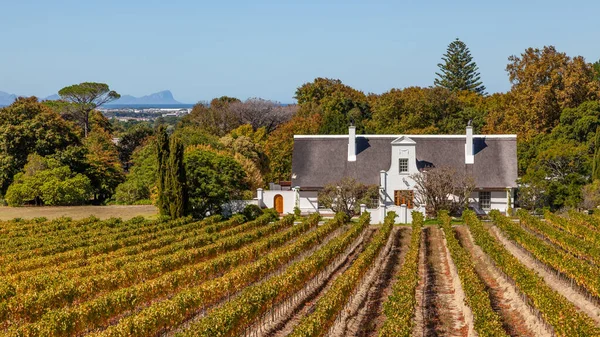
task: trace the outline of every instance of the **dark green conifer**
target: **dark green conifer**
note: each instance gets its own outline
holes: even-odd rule
[[[595,138],[595,142],[594,146],[595,148],[593,161],[592,166],[592,180],[596,180],[600,179],[600,127],[597,127]]]
[[[166,132],[166,129],[164,125],[159,125],[156,132],[157,160],[158,179],[157,183],[158,191],[157,206],[161,215],[170,215],[168,197],[168,189],[167,183],[169,152],[169,138]]]
[[[169,212],[171,218],[175,219],[186,215],[188,206],[188,197],[186,185],[186,176],[184,162],[184,147],[182,143],[179,139],[175,137],[171,139],[170,148],[170,155],[168,164],[167,181],[168,192]]]
[[[477,65],[473,60],[469,50],[464,42],[460,41],[458,38],[449,44],[446,54],[443,55],[442,59],[445,63],[438,63],[441,73],[435,73],[439,77],[435,79],[434,84],[451,90],[472,91],[485,96],[485,87],[480,80],[480,74]]]

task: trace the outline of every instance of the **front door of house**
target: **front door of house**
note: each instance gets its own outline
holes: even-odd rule
[[[283,213],[283,199],[282,195],[278,194],[276,196],[275,194],[274,201],[275,209],[279,214]]]
[[[407,206],[407,208],[411,209],[413,208],[414,192],[413,190],[395,190],[394,192],[394,196],[395,206],[399,206],[403,204]]]

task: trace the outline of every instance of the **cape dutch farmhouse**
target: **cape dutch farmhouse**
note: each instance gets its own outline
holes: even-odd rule
[[[291,183],[283,184],[290,187],[272,184],[269,191],[258,190],[258,202],[265,207],[275,208],[281,213],[292,213],[296,206],[304,213],[319,211],[318,191],[328,184],[337,182],[344,177],[352,177],[367,185],[379,185],[380,199],[375,201],[370,210],[373,223],[378,223],[388,211],[395,211],[398,215],[397,222],[404,223],[411,222],[411,211],[425,212],[425,205],[417,205],[414,198],[415,182],[410,176],[427,167],[452,167],[458,172],[464,172],[475,177],[476,188],[470,199],[470,206],[480,213],[496,209],[504,213],[512,205],[517,177],[517,135],[473,135],[473,127],[467,126],[465,135],[356,135],[355,126],[349,126],[349,135],[294,135]]]

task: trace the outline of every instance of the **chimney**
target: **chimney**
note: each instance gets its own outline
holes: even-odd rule
[[[352,125],[349,127],[348,148],[348,161],[356,161],[356,132],[355,127],[356,126]]]
[[[470,120],[466,128],[466,134],[465,155],[465,164],[474,164],[474,156],[473,135],[473,131],[471,123],[471,121]]]

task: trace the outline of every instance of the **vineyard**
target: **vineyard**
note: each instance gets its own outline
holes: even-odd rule
[[[423,217],[415,213],[413,225],[395,225],[392,211],[381,225],[371,226],[368,213],[353,221],[340,214],[331,219],[322,219],[316,214],[300,219],[290,215],[277,220],[269,213],[250,221],[239,215],[228,219],[215,216],[199,221],[189,219],[148,221],[138,217],[127,220],[89,218],[75,221],[67,219],[0,222],[0,336],[245,336],[249,337],[310,336],[600,336],[600,218],[573,212],[566,217],[547,213],[542,220],[520,211],[517,218],[509,218],[492,211],[492,222],[483,221],[466,211],[463,224],[454,225],[446,213],[439,214],[440,225],[424,225]]]

